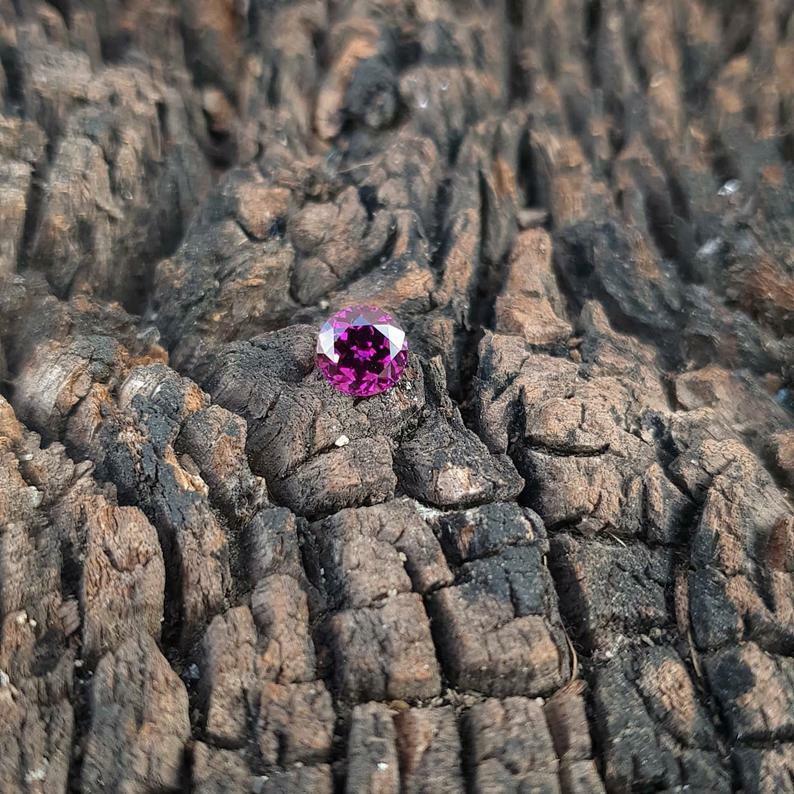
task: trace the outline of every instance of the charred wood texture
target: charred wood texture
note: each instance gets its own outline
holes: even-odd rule
[[[0,792],[21,792],[428,792],[794,792],[794,367],[794,6],[787,0],[581,0],[277,2],[266,0],[0,0]],[[314,368],[314,328],[330,310],[358,300],[381,304],[403,319],[412,346],[406,373],[395,390],[360,401],[332,391]]]

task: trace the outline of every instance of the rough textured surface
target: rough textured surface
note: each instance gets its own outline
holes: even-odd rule
[[[0,0],[0,791],[9,792],[461,792],[739,791],[762,794],[794,791],[794,521],[789,494],[794,477],[794,12],[786,0],[591,0],[272,2],[116,0]],[[331,311],[358,301],[382,305],[405,325],[412,351],[398,387],[360,401],[332,390],[314,367],[315,328]]]

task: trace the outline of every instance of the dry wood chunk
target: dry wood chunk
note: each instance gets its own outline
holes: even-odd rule
[[[260,182],[241,179],[239,182],[229,182],[223,187],[229,187],[232,195],[231,199],[236,205],[235,217],[247,233],[254,238],[263,240],[278,233],[278,225],[284,223],[287,216],[291,198],[290,191],[284,188],[271,186],[266,182]]]
[[[318,525],[312,525],[315,539],[319,547],[317,561],[313,566],[320,577],[319,582],[324,588],[329,606],[334,609],[352,609],[371,606],[391,594],[411,592],[411,580],[406,572],[398,550],[388,542],[381,541],[377,534],[377,524],[368,516],[359,517],[360,512],[368,508],[361,508],[351,511],[341,511]]]
[[[0,648],[0,661],[15,646],[11,670],[15,672],[37,664],[47,645],[57,662],[46,668],[54,672],[72,657],[65,645],[67,636],[82,628],[82,654],[91,660],[142,630],[158,638],[163,611],[164,565],[155,530],[137,508],[117,506],[111,489],[101,489],[90,476],[91,464],[73,465],[59,442],[40,449],[38,436],[25,430],[16,420],[8,404],[2,400],[0,431],[0,479],[7,502],[0,501],[0,520],[6,528],[0,536],[0,571],[3,575],[3,586],[0,590],[0,618],[12,610],[20,610],[21,623],[8,624]],[[30,643],[8,630],[14,625],[31,627]]]
[[[414,591],[425,593],[452,581],[452,574],[447,566],[435,535],[419,514],[417,504],[406,498],[370,507],[344,510],[310,526],[317,552],[314,566],[324,586],[329,604],[336,608],[369,606],[392,592]]]
[[[61,617],[63,604],[61,539],[47,517],[46,509],[59,499],[75,473],[59,444],[46,452],[39,449],[39,437],[27,432],[17,421],[8,403],[0,397],[0,748],[0,789],[11,792],[66,791],[73,735],[72,686],[74,651],[69,648]],[[50,472],[58,472],[58,460],[64,464],[62,476],[50,477]],[[69,549],[69,539],[63,538],[64,549]]]
[[[708,488],[691,546],[691,560],[695,569],[690,574],[690,612],[696,641],[701,648],[716,648],[726,643],[751,638],[773,651],[787,646],[792,640],[791,608],[794,583],[794,559],[790,551],[794,522],[790,505],[755,458],[746,448],[731,442],[713,443],[698,447],[699,457],[691,458],[691,451],[685,451],[674,465],[689,478]],[[688,460],[696,460],[705,473],[703,477],[697,476]]]
[[[572,333],[572,326],[567,322],[563,299],[557,284],[552,267],[552,241],[547,231],[540,229],[534,229],[520,233],[514,243],[508,262],[508,273],[496,304],[496,332],[521,335],[528,343],[535,345],[558,343],[567,339]]]
[[[783,431],[789,427],[790,421],[787,411],[768,391],[762,382],[746,372],[738,373],[716,365],[709,366],[679,374],[675,380],[675,399],[682,409],[690,412],[708,407],[713,409],[717,417],[738,437],[748,439],[759,448],[764,448],[776,432]]]
[[[107,336],[96,336],[91,338],[81,337],[64,343],[60,341],[45,342],[36,349],[35,354],[28,357],[18,376],[17,384],[14,394],[14,406],[21,420],[33,427],[45,438],[56,440],[62,437],[68,416],[85,396],[95,381],[104,382],[112,375],[124,371],[125,350],[117,341]]]
[[[612,647],[621,635],[631,636],[669,627],[671,620],[667,600],[667,592],[672,584],[674,555],[672,550],[661,548],[650,549],[640,544],[624,545],[594,541],[583,541],[571,535],[555,535],[551,542],[550,566],[554,574],[565,611],[566,623],[588,651]]]
[[[519,431],[520,405],[537,403],[550,391],[554,394],[556,384],[560,383],[559,390],[569,391],[576,377],[577,367],[573,362],[528,352],[522,339],[516,336],[497,334],[486,331],[479,347],[476,397],[477,423],[479,433],[492,452],[506,452]],[[521,391],[524,386],[532,388],[526,399]]]
[[[190,736],[187,693],[181,681],[147,634],[123,642],[118,650],[101,658],[91,682],[90,699],[91,722],[86,742],[81,774],[82,791],[103,792],[108,788],[175,789],[180,786],[186,743]]]
[[[71,684],[74,651],[68,647],[67,635],[76,627],[64,619],[65,587],[77,587],[76,581],[67,581],[65,557],[75,564],[82,551],[79,539],[66,531],[62,534],[47,514],[51,508],[58,515],[63,494],[80,474],[66,457],[60,444],[41,451],[38,436],[29,432],[17,421],[9,404],[0,396],[0,669],[4,670],[4,683],[11,683],[43,707],[65,695]]]
[[[590,759],[592,755],[592,747],[584,699],[573,686],[564,688],[556,693],[544,703],[543,709],[557,755],[561,762],[578,761]]]
[[[182,370],[190,371],[203,351],[234,338],[243,338],[275,327],[288,320],[296,305],[289,296],[290,276],[296,254],[288,239],[280,235],[269,235],[266,240],[251,239],[235,217],[229,200],[213,194],[206,204],[216,212],[207,212],[192,225],[178,250],[170,257],[158,263],[155,273],[154,305],[158,313],[158,323],[172,351],[173,363]]]
[[[601,794],[605,791],[603,782],[594,761],[586,760],[582,761],[561,762],[559,775],[560,789],[563,794]]]
[[[543,516],[548,526],[573,525],[588,534],[610,528],[617,534],[634,537],[642,534],[644,530],[642,520],[644,490],[643,485],[644,469],[655,462],[652,448],[628,434],[623,434],[626,440],[632,439],[624,452],[578,456],[526,449],[522,451],[518,466],[530,487],[530,506]]]
[[[770,438],[769,449],[773,457],[774,462],[777,469],[782,474],[787,485],[791,488],[794,483],[794,430],[789,429],[775,434]]]
[[[441,177],[441,163],[438,149],[430,138],[416,134],[412,129],[401,127],[374,163],[367,168],[362,187],[365,193],[375,192],[378,203],[391,210],[398,216],[400,210],[406,210],[418,215],[421,226],[427,231],[432,228],[438,181]]]
[[[509,697],[502,701],[490,699],[474,706],[465,713],[463,721],[463,732],[468,761],[473,769],[475,792],[520,791],[528,790],[556,794],[560,791],[557,778],[559,764],[545,721],[542,708],[536,701],[517,697]]]
[[[267,488],[263,479],[252,474],[248,465],[245,451],[247,431],[245,421],[217,405],[213,405],[193,413],[186,419],[174,444],[176,453],[189,455],[198,468],[209,489],[211,501],[232,521],[238,523],[268,504]]]
[[[209,616],[222,609],[230,582],[228,540],[222,524],[209,503],[207,486],[191,461],[178,459],[172,447],[182,421],[208,403],[208,398],[196,385],[161,365],[134,368],[119,389],[117,406],[109,405],[101,432],[93,441],[100,448],[95,454],[101,458],[100,471],[117,485],[121,497],[139,504],[157,528],[166,563],[169,591],[177,596],[183,641],[188,642]]]
[[[652,352],[632,339],[611,330],[602,311],[589,304],[581,316],[585,330],[580,362],[529,353],[516,337],[486,336],[480,348],[478,425],[491,449],[507,450],[510,440],[520,473],[526,478],[530,506],[542,515],[548,526],[577,524],[584,533],[610,528],[615,533],[631,536],[669,534],[685,502],[681,496],[657,507],[653,520],[645,526],[645,499],[652,500],[660,488],[675,496],[673,487],[666,488],[646,472],[658,462],[651,439],[635,433],[648,409],[666,410],[666,402]]]
[[[343,18],[331,28],[332,60],[329,69],[320,86],[315,110],[314,123],[320,137],[326,140],[332,139],[340,132],[344,118],[343,105],[346,94],[360,65],[377,54],[379,33],[378,27],[365,19],[358,19],[354,16],[350,21]]]
[[[24,223],[28,209],[29,194],[34,168],[42,155],[44,140],[43,132],[34,124],[15,118],[8,118],[0,114],[0,183],[2,187],[0,194],[0,274],[10,274],[15,272],[22,253]]]
[[[41,493],[23,480],[16,469],[16,459],[8,453],[0,453],[0,535],[0,617],[19,610],[26,610],[32,618],[46,627],[56,613],[61,597],[60,575],[62,560],[59,542],[43,516],[39,515],[36,509],[41,500]],[[14,462],[7,466],[8,457]]]
[[[186,59],[192,68],[195,79],[199,82],[217,85],[224,89],[231,97],[235,97],[240,85],[245,62],[245,51],[242,42],[246,25],[244,7],[211,0],[201,0],[181,9],[180,19],[184,41]]]
[[[149,261],[170,250],[209,184],[208,168],[185,124],[183,102],[177,94],[132,66],[115,66],[93,73],[79,60],[85,56],[50,47],[33,47],[32,58],[28,99],[40,104],[38,115],[57,144],[44,177],[45,185],[31,241],[29,263],[45,271],[58,296],[88,291],[138,304],[141,299],[139,279],[147,273]],[[67,72],[55,69],[60,60]]]
[[[688,542],[696,505],[667,475],[661,465],[653,462],[642,474],[642,502],[644,513],[643,529],[646,542],[650,545],[674,545]]]
[[[199,794],[222,794],[252,791],[255,779],[242,753],[236,751],[216,748],[203,742],[195,742],[192,747],[191,770],[191,790]]]
[[[700,520],[693,539],[692,558],[698,566],[713,565],[728,575],[749,573],[753,563],[774,562],[770,558],[764,559],[764,552],[774,555],[776,550],[768,545],[773,541],[775,529],[781,519],[787,519],[792,515],[790,506],[754,457],[739,447],[737,459],[724,468],[713,480],[706,496]],[[794,571],[794,560],[788,560],[785,556],[777,562],[785,570]]]
[[[253,685],[257,636],[250,610],[246,607],[237,607],[215,617],[210,624],[202,642],[202,649],[200,690],[204,701],[203,710],[206,715],[206,735],[214,744],[227,747],[243,747],[248,737],[248,693]]]
[[[437,520],[442,545],[447,556],[456,564],[494,555],[509,546],[537,545],[545,551],[548,547],[545,528],[539,516],[529,509],[520,507],[514,503],[504,502],[477,507],[468,510],[441,514]]]
[[[595,763],[592,759],[592,748],[584,698],[580,695],[575,687],[566,687],[554,694],[544,705],[544,712],[557,755],[560,760],[559,775],[560,788],[563,794],[587,794],[587,792],[599,793],[604,791],[604,786]]]
[[[30,270],[2,281],[2,307],[0,328],[8,344],[10,364],[17,373],[24,373],[30,367],[40,372],[39,377],[46,382],[50,367],[64,351],[68,350],[89,364],[88,371],[95,383],[118,385],[131,367],[137,364],[165,361],[166,353],[159,344],[159,331],[150,325],[142,327],[136,318],[126,312],[119,304],[103,302],[85,295],[78,295],[68,302],[60,301],[51,294],[46,281],[40,273]],[[70,368],[63,370],[63,383],[49,380],[48,392],[43,395],[45,401],[51,399],[56,387],[66,389],[70,386]],[[35,405],[39,395],[33,390],[28,398]],[[47,427],[33,425],[38,432],[47,433]],[[20,402],[14,394],[14,404]]]
[[[315,650],[309,627],[309,606],[307,594],[297,579],[289,575],[277,574],[265,578],[258,583],[251,594],[251,608],[260,638],[261,649],[256,658],[256,671],[258,677],[284,682],[309,681],[315,677]]]
[[[623,314],[639,324],[645,324],[657,331],[673,331],[678,327],[683,300],[681,284],[668,261],[656,257],[652,246],[640,229],[610,221],[602,223],[586,222],[567,227],[554,236],[560,272],[574,286],[578,279],[595,282],[591,288],[597,293],[600,288],[618,305]],[[574,289],[585,291],[585,287],[578,285]]]
[[[401,774],[401,791],[407,794],[461,794],[465,789],[463,773],[461,767],[461,754],[460,739],[453,709],[449,707],[420,709],[412,708],[399,714],[396,719],[397,743]]]
[[[105,429],[109,443],[103,469],[117,485],[123,498],[138,501],[157,528],[164,554],[170,591],[177,594],[183,637],[185,641],[201,627],[208,616],[221,609],[230,580],[227,540],[221,524],[208,504],[203,482],[184,470],[167,445],[163,450],[162,424],[156,421],[162,417],[155,412],[149,427],[137,426],[137,416],[122,416],[119,423],[108,423]]]
[[[275,573],[288,575],[299,581],[304,578],[298,532],[299,520],[288,508],[278,507],[259,510],[249,522],[243,526],[241,533],[241,543],[249,580],[254,584],[268,576]]]
[[[345,790],[349,794],[358,794],[363,791],[372,794],[400,794],[400,773],[396,742],[396,732],[393,713],[387,706],[377,703],[367,703],[354,707],[352,715],[352,722],[348,741],[347,760],[347,776]]]
[[[462,567],[455,585],[436,591],[429,600],[434,632],[445,671],[455,686],[496,695],[536,695],[550,693],[568,679],[570,661],[566,642],[559,619],[553,584],[543,563],[541,549],[531,547],[508,547],[498,555],[467,563]]]
[[[776,794],[784,792],[788,794],[793,791],[792,776],[794,772],[794,746],[789,742],[782,742],[777,746],[767,749],[749,747],[741,747],[734,752],[739,771],[739,778],[746,794]]]
[[[400,445],[395,455],[395,466],[401,485],[407,493],[422,501],[442,508],[459,507],[489,501],[514,499],[525,484],[506,455],[491,455],[477,436],[465,427],[457,416],[451,423],[439,414],[424,423],[409,440]]]
[[[759,742],[769,742],[790,735],[794,723],[794,664],[790,658],[766,653],[754,643],[746,643],[736,647],[730,647],[716,652],[706,657],[706,669],[711,689],[728,724],[732,736],[736,741]]]
[[[393,498],[397,480],[392,470],[392,456],[388,440],[381,435],[372,438],[352,441],[344,447],[330,451],[303,464],[293,473],[282,480],[274,480],[271,485],[275,497],[292,509],[310,518],[334,512],[348,506],[367,505]]]
[[[629,650],[595,671],[593,696],[596,719],[594,726],[604,750],[604,773],[607,790],[630,791],[642,787],[672,787],[685,784],[708,791],[730,791],[730,774],[716,753],[715,732],[682,660],[670,649],[658,648]]]
[[[254,728],[255,740],[262,762],[266,766],[319,763],[329,760],[336,716],[333,709],[332,699],[322,682],[283,684],[265,682],[251,696],[251,706],[254,710]]]
[[[83,653],[92,659],[116,647],[125,639],[140,629],[159,639],[163,610],[163,595],[165,583],[165,569],[156,531],[136,507],[116,507],[99,496],[85,513],[85,545],[80,592],[80,603],[83,615]]]
[[[376,211],[370,220],[357,188],[349,187],[341,192],[332,203],[308,204],[290,219],[289,226],[291,239],[299,255],[296,259],[293,277],[293,292],[301,304],[311,305],[324,295],[341,286],[368,262],[380,256],[387,242],[392,222],[390,214]]]
[[[4,672],[0,669],[0,750],[2,758],[0,765],[0,789],[6,794],[26,794],[30,792],[66,792],[74,735],[74,717],[72,705],[67,698],[47,704],[40,704],[8,682]]]
[[[250,720],[248,707],[255,708],[259,684],[271,680],[279,683],[312,682],[315,676],[315,659],[314,646],[309,632],[307,598],[296,581],[286,575],[272,575],[260,581],[251,596],[251,608],[240,606],[214,617],[203,639],[202,648],[200,690],[202,697],[208,735],[215,744],[228,747],[242,747],[246,744]]]
[[[441,684],[429,623],[420,595],[412,593],[400,593],[389,596],[376,606],[342,611],[332,616],[329,621],[329,642],[333,654],[336,685],[342,698],[358,702],[373,700],[398,699],[414,700],[431,697],[439,693]]]
[[[255,778],[252,788],[260,794],[304,794],[308,792],[315,794],[330,794],[334,791],[332,770],[330,766],[325,764],[309,765],[298,764],[287,770],[271,770],[266,774]]]
[[[57,134],[64,127],[68,114],[76,103],[85,102],[89,98],[92,76],[90,61],[86,53],[69,51],[55,44],[50,45],[35,38],[37,31],[32,26],[18,43],[17,49],[19,78],[24,101],[26,116],[37,121],[49,135]]]
[[[532,105],[539,117],[530,140],[532,160],[537,163],[535,171],[536,192],[535,199],[537,205],[546,208],[556,227],[566,229],[569,224],[576,224],[590,218],[601,218],[605,216],[610,205],[608,189],[591,166],[580,142],[563,128],[555,118],[561,109],[561,99],[555,86],[545,79],[542,85],[544,92]],[[555,249],[560,244],[555,240]]]

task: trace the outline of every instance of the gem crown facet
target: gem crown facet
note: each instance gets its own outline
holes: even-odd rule
[[[341,309],[332,315],[323,323],[318,336],[316,351],[316,362],[319,369],[332,386],[347,394],[358,397],[370,397],[392,388],[399,380],[407,364],[408,346],[405,332],[391,315],[378,307],[370,305],[354,305]]]

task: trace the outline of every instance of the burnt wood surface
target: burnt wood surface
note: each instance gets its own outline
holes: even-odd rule
[[[254,0],[0,0],[0,792],[428,792],[794,792],[794,424],[794,6],[790,0],[377,0],[276,2]],[[313,367],[314,328],[330,310],[362,299],[391,309],[405,322],[412,348],[406,375],[395,390],[364,401],[333,392]]]

